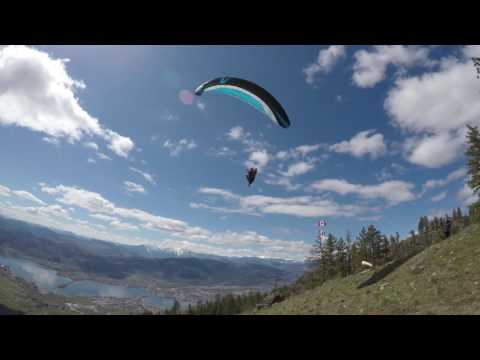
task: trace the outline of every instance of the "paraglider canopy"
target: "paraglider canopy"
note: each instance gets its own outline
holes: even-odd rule
[[[206,82],[202,84],[195,90],[195,94],[199,96],[208,91],[213,91],[229,95],[238,99],[252,106],[270,118],[276,124],[284,128],[288,128],[291,125],[289,119],[285,111],[278,101],[267,91],[263,88],[256,84],[247,80],[231,77],[221,77]]]

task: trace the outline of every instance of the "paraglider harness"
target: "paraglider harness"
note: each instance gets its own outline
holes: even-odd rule
[[[248,182],[248,186],[252,186],[251,185],[254,181],[257,173],[257,169],[255,168],[251,168],[247,170],[246,178]]]

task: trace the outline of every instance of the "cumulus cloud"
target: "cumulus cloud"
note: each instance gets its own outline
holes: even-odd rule
[[[315,80],[316,74],[326,74],[330,72],[338,61],[346,56],[345,46],[341,45],[334,45],[320,51],[317,58],[315,62],[310,64],[302,70],[305,76],[305,79],[308,84],[313,84]]]
[[[379,45],[373,47],[373,51],[359,50],[354,54],[355,62],[353,66],[353,81],[355,85],[364,88],[372,87],[385,79],[387,68],[389,65],[393,65],[400,69],[400,74],[406,69],[417,65],[426,66],[431,66],[435,63],[428,58],[430,49],[428,47],[416,46],[388,45]]]
[[[7,187],[2,185],[0,185],[0,196],[9,197],[10,197],[11,190]]]
[[[140,185],[130,181],[125,181],[124,184],[124,188],[127,192],[132,193],[141,193],[145,194],[146,192],[146,190]]]
[[[438,202],[446,198],[447,194],[447,192],[445,191],[442,192],[432,197],[431,200],[433,202]]]
[[[351,139],[347,141],[343,141],[339,143],[331,145],[329,148],[332,151],[339,153],[347,153],[352,155],[356,157],[362,157],[369,154],[371,158],[374,159],[383,155],[386,153],[386,146],[384,142],[384,138],[382,134],[374,134],[374,130],[367,130],[358,133]]]
[[[290,178],[282,176],[278,176],[271,174],[267,174],[267,178],[263,180],[266,184],[279,186],[284,188],[288,191],[293,191],[297,190],[302,186],[299,184],[293,184]]]
[[[56,138],[50,137],[43,137],[42,140],[44,142],[55,146],[59,146],[60,145],[60,141]]]
[[[458,159],[462,155],[465,144],[466,124],[475,125],[480,125],[480,105],[478,101],[478,82],[474,68],[468,56],[479,51],[479,47],[465,47],[460,57],[451,56],[440,60],[439,70],[425,73],[421,75],[401,78],[397,79],[394,86],[388,93],[384,106],[394,125],[412,135],[405,143],[405,157],[412,163],[432,168],[444,166]]]
[[[463,167],[462,167],[448,174],[447,178],[434,180],[433,179],[426,181],[423,186],[423,190],[424,192],[429,190],[432,189],[445,186],[450,183],[456,180],[463,178],[467,176],[467,169]]]
[[[69,213],[71,210],[64,208],[58,204],[39,207],[32,207],[18,206],[10,204],[0,207],[0,214],[9,217],[61,230],[75,233],[82,236],[127,244],[135,244],[148,243],[148,240],[130,236],[126,237],[107,231],[106,227],[100,224],[91,224],[84,220],[72,218]],[[114,228],[111,225],[110,229]]]
[[[56,201],[62,204],[81,208],[93,213],[124,218],[139,221],[142,227],[154,230],[158,230],[184,237],[192,239],[204,238],[211,233],[207,230],[191,226],[182,221],[158,216],[139,209],[133,209],[118,207],[114,204],[106,199],[100,194],[79,188],[61,185],[55,187],[45,186],[41,188],[42,192],[56,197]]]
[[[180,152],[188,150],[191,150],[197,147],[197,145],[193,139],[187,140],[189,139],[182,139],[177,142],[167,139],[164,143],[162,147],[167,148],[171,156],[178,156]]]
[[[462,202],[463,206],[468,206],[478,201],[478,195],[474,193],[470,187],[469,188],[468,184],[464,184],[464,186],[458,191],[457,195],[457,199]]]
[[[260,170],[264,168],[268,163],[270,159],[270,156],[267,151],[263,150],[261,151],[255,151],[251,153],[250,154],[249,158],[245,163],[246,166],[250,168],[251,167],[255,167],[259,169]]]
[[[227,137],[232,140],[238,140],[242,139],[245,135],[245,133],[242,127],[241,126],[237,126],[232,128],[231,128],[227,134]]]
[[[259,140],[254,139],[251,133],[247,132],[240,126],[235,126],[229,130],[226,135],[227,139],[233,141],[237,141],[241,143],[245,148],[245,152],[251,153],[257,151],[264,151],[271,146],[267,142]]]
[[[297,159],[308,156],[311,153],[317,151],[322,148],[326,148],[324,144],[307,144],[305,145],[301,145],[291,149],[287,150],[278,151],[275,156],[276,159],[281,160]]]
[[[8,126],[17,126],[46,134],[49,142],[65,138],[70,144],[79,141],[86,136],[97,136],[107,141],[110,149],[120,156],[126,157],[134,146],[132,140],[102,126],[97,119],[88,114],[80,105],[74,91],[85,88],[85,83],[70,78],[65,65],[68,59],[54,59],[48,54],[28,46],[7,46],[0,49],[0,124]]]
[[[11,193],[17,196],[18,197],[25,199],[38,204],[41,205],[46,205],[43,201],[39,199],[29,192],[21,190],[19,191],[12,191]]]
[[[146,172],[140,170],[133,167],[129,167],[130,170],[143,176],[146,181],[153,185],[156,185],[156,183],[154,179],[154,176]]]
[[[129,223],[125,223],[117,220],[114,220],[110,222],[110,224],[111,226],[120,230],[126,230],[128,231],[137,230],[139,229],[138,226]]]
[[[414,184],[402,181],[388,181],[374,185],[369,185],[353,184],[341,179],[326,179],[312,183],[309,188],[310,190],[324,192],[334,192],[342,195],[355,194],[367,199],[374,199],[378,198],[386,201],[391,204],[396,204],[413,200],[415,199],[415,195],[412,191],[414,187]]]
[[[90,217],[107,222],[111,222],[119,219],[116,218],[111,216],[110,216],[102,214],[92,213],[94,214],[89,214]]]
[[[292,177],[302,175],[313,170],[314,169],[314,165],[313,164],[302,161],[293,164],[289,166],[287,170],[283,175],[287,177]]]
[[[97,144],[93,142],[87,142],[83,144],[84,146],[85,147],[91,149],[95,151],[98,151],[99,148]]]
[[[445,132],[431,135],[426,135],[422,137],[413,137],[406,139],[403,146],[406,159],[413,164],[419,165],[430,168],[438,168],[449,164],[456,160],[460,156],[465,145],[465,136],[461,135],[463,131],[456,133]]]
[[[259,195],[245,196],[240,196],[226,190],[215,188],[200,188],[199,193],[218,196],[236,207],[223,208],[233,211],[250,215],[267,214],[275,214],[290,215],[300,217],[335,216],[350,217],[363,213],[371,211],[372,209],[353,204],[339,204],[333,201],[327,199],[311,196],[283,197],[272,197]],[[209,206],[199,206],[196,204],[195,208],[202,208],[209,209]]]
[[[110,130],[105,130],[105,136],[106,140],[110,141],[108,148],[119,156],[126,158],[128,157],[129,152],[133,149],[134,145],[133,141],[130,138],[122,136]]]
[[[30,201],[36,203],[40,205],[47,205],[43,201],[39,199],[28,191],[20,190],[12,190],[6,186],[0,185],[0,196],[7,197],[11,197],[12,195],[22,199]]]

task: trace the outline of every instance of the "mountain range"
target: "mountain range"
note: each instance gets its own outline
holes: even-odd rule
[[[305,269],[305,263],[279,259],[269,259],[249,257],[229,257],[159,248],[146,245],[127,245],[79,236],[75,234],[4,217],[0,217],[0,253],[9,256],[26,257],[68,273],[79,273],[119,280],[134,277],[147,277],[170,283],[207,285],[230,285],[251,286],[291,282],[301,275]]]

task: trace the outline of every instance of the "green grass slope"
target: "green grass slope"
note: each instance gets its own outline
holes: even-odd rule
[[[71,310],[67,304],[69,299],[52,294],[42,294],[32,285],[1,270],[0,271],[0,304],[6,311],[19,311],[25,314],[40,315],[68,315],[79,314],[79,311]],[[90,311],[83,311],[80,313],[90,313]],[[76,300],[75,303],[81,302]]]
[[[480,225],[476,224],[470,226],[460,233],[448,239],[433,245],[407,261],[377,283],[358,289],[358,285],[370,278],[376,270],[371,270],[341,279],[333,279],[318,287],[287,299],[268,308],[252,312],[252,314],[264,315],[323,314],[327,315],[344,314],[480,314]]]

